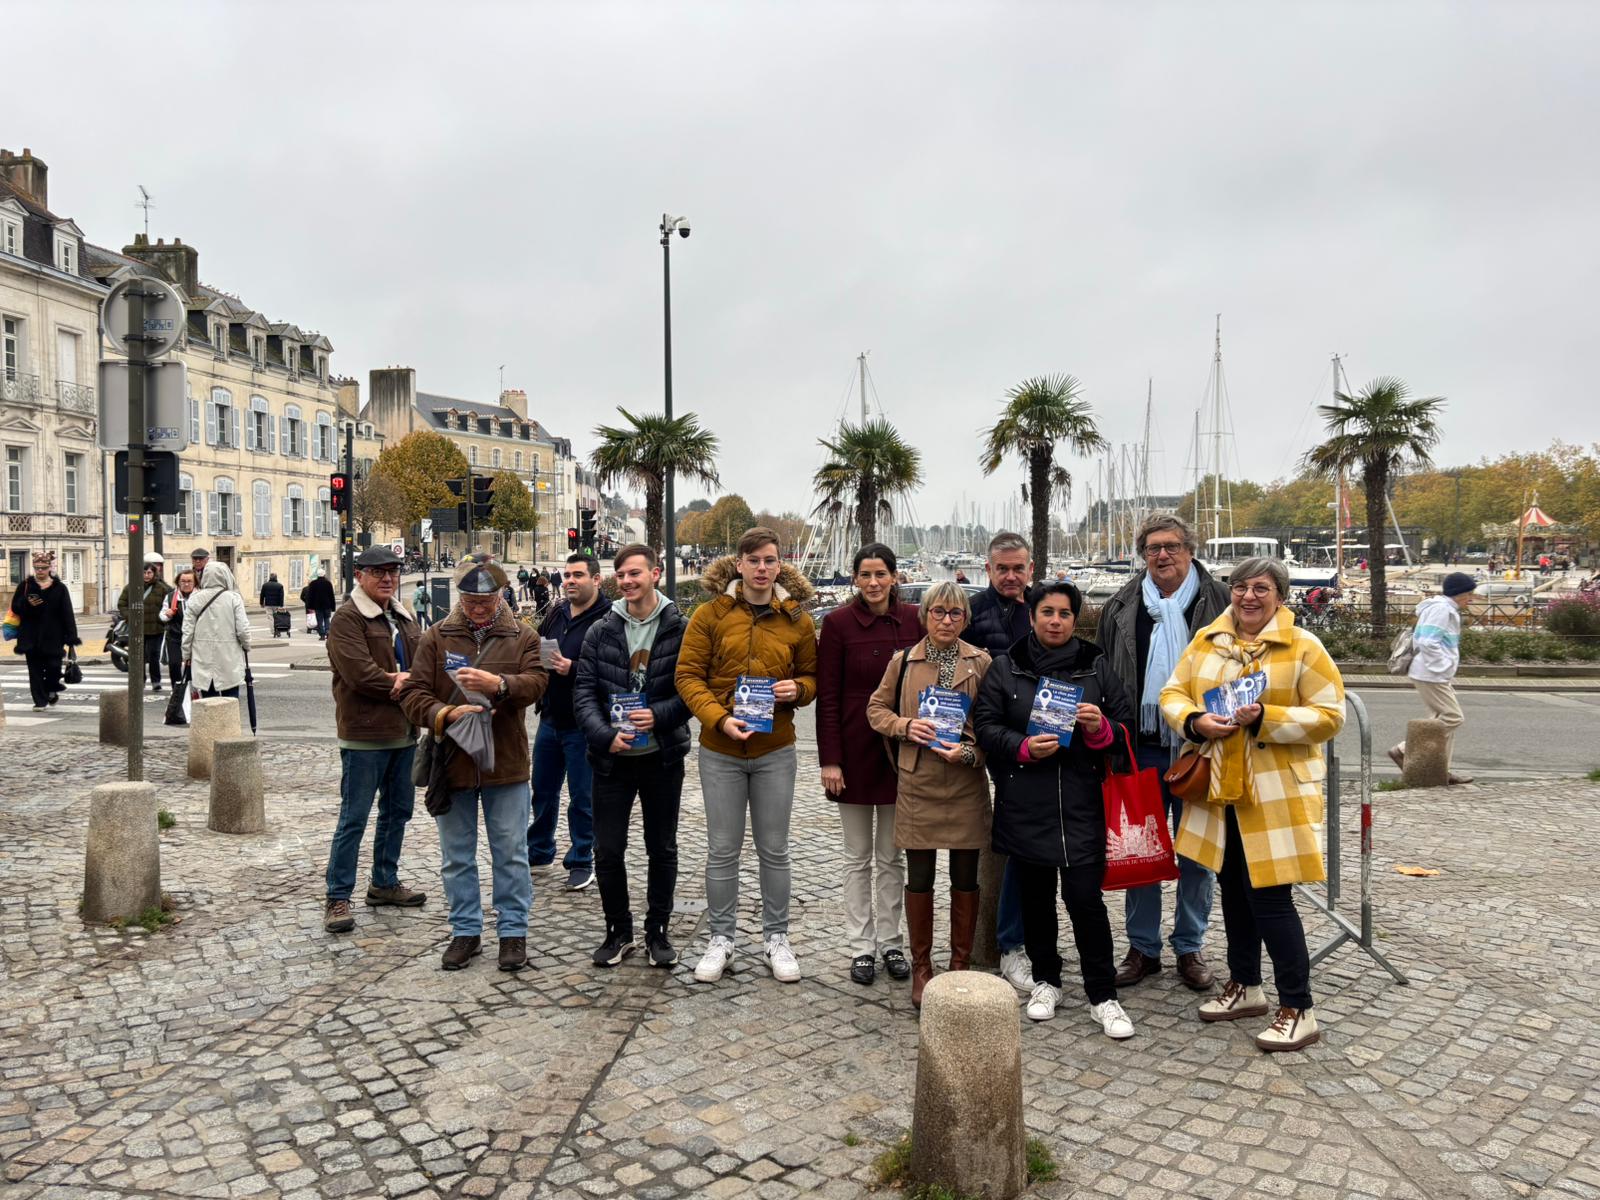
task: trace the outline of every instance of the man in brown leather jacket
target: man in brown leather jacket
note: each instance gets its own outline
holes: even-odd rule
[[[356,558],[356,587],[330,620],[327,641],[342,767],[340,815],[330,850],[326,879],[325,930],[345,933],[355,926],[351,905],[361,840],[376,796],[379,805],[374,833],[372,874],[365,898],[366,905],[421,906],[427,897],[399,883],[397,868],[406,825],[413,813],[415,792],[412,777],[416,733],[397,700],[416,653],[420,633],[417,621],[396,597],[401,560],[386,547],[372,547]]]

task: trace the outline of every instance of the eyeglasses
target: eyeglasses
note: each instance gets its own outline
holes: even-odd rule
[[[966,618],[966,610],[956,609],[949,609],[941,607],[935,607],[928,610],[928,617],[935,622],[949,621],[955,623],[963,622]]]
[[[378,576],[383,576],[398,577],[401,573],[401,568],[397,565],[392,565],[388,566],[368,567],[362,569],[370,574]]]
[[[1276,595],[1278,589],[1273,585],[1261,585],[1233,584],[1230,589],[1232,594],[1236,596],[1243,596],[1248,595],[1258,598],[1264,598],[1271,595]]]
[[[1148,543],[1142,553],[1146,559],[1156,559],[1165,554],[1174,557],[1188,548],[1182,543]]]

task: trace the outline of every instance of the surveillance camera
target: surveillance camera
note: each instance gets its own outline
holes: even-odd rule
[[[690,237],[690,228],[687,223],[683,223],[678,226],[678,231],[681,237],[686,238]]]

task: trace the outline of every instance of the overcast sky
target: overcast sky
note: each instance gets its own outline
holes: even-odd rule
[[[1218,314],[1243,475],[1262,480],[1286,474],[1314,438],[1331,352],[1344,353],[1353,385],[1387,373],[1449,400],[1442,463],[1597,436],[1594,313],[1600,268],[1595,4],[825,4],[219,3],[126,5],[7,3],[0,143],[48,161],[51,205],[100,243],[120,247],[139,227],[136,184],[152,192],[151,234],[196,244],[203,278],[268,314],[329,335],[335,371],[366,380],[372,366],[412,364],[422,390],[487,400],[504,381],[527,390],[535,416],[587,454],[596,423],[661,405],[661,211],[689,214],[694,234],[673,244],[675,407],[695,411],[722,438],[721,476],[756,508],[800,509],[862,349],[884,410],[924,455],[928,483],[915,502],[922,521],[947,520],[958,501],[1009,501],[1021,472],[980,476],[976,440],[1008,387],[1034,373],[1074,373],[1113,441],[1139,439],[1147,378],[1154,378],[1156,489],[1180,489]]]

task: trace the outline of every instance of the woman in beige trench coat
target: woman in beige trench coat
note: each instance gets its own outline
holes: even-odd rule
[[[935,723],[921,714],[920,697],[930,687],[946,688],[967,696],[969,706],[990,663],[989,654],[959,638],[971,615],[969,597],[960,586],[945,581],[929,588],[920,606],[926,637],[891,657],[883,680],[868,702],[867,717],[873,729],[885,737],[897,772],[895,842],[907,852],[905,906],[912,962],[912,1002],[919,1009],[923,991],[932,976],[933,877],[937,850],[948,850],[951,881],[951,970],[966,970],[978,914],[978,861],[980,849],[989,844],[991,809],[982,753],[975,742],[969,714],[957,742],[946,745],[935,740]]]

